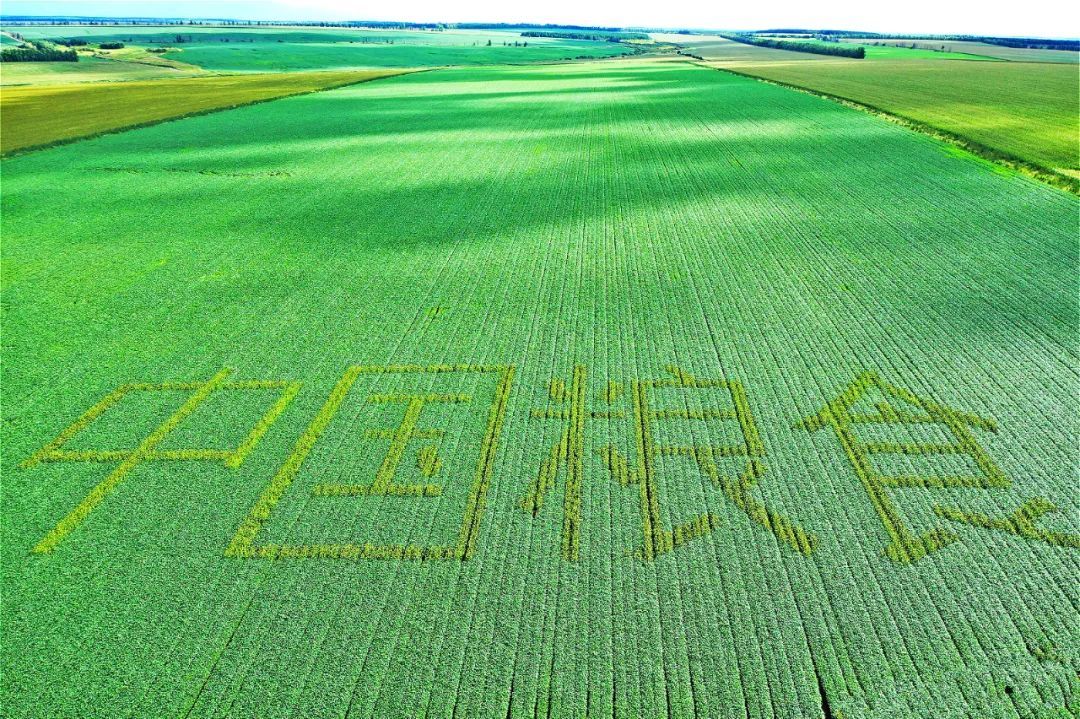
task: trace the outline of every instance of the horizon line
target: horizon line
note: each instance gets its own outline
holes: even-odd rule
[[[33,15],[0,13],[0,22],[26,22],[52,20],[79,21],[195,21],[215,23],[229,23],[312,24],[319,23],[334,25],[374,23],[411,25],[415,26],[454,25],[525,27],[561,27],[569,29],[596,30],[659,31],[676,33],[680,31],[707,32],[742,31],[747,32],[790,31],[819,32],[865,33],[888,38],[909,38],[983,37],[1009,39],[1077,40],[1074,36],[1026,35],[996,35],[975,33],[911,32],[891,34],[887,32],[864,30],[848,30],[840,28],[773,28],[761,29],[715,28],[680,26],[610,26],[563,23],[461,21],[418,21],[361,19],[337,20],[286,18],[267,19],[223,18],[195,16],[64,15]]]

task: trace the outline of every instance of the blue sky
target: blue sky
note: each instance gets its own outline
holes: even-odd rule
[[[632,0],[522,0],[406,0],[372,3],[335,0],[12,0],[3,1],[3,14],[175,17],[216,17],[220,18],[332,20],[353,19],[461,22],[468,21],[558,23],[597,25],[730,28],[749,29],[781,26],[820,27],[906,33],[957,33],[1067,37],[1080,36],[1080,4],[1074,0],[1027,0],[1023,3],[943,0],[910,0],[878,2],[871,0],[767,0],[763,2],[704,2],[700,0],[674,0],[639,2]]]

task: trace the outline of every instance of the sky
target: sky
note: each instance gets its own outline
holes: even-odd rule
[[[1075,0],[1026,0],[1022,3],[961,0],[908,0],[879,2],[874,0],[774,0],[723,2],[700,0],[521,0],[400,0],[372,3],[340,0],[75,0],[3,0],[0,10],[4,15],[53,15],[226,18],[276,20],[396,20],[416,22],[515,22],[679,28],[762,29],[773,27],[800,27],[862,30],[898,33],[977,34],[1007,36],[1080,37],[1080,3]]]

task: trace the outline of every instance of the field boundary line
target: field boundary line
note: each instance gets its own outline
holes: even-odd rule
[[[383,75],[347,80],[314,89],[304,90],[212,108],[202,109],[158,119],[120,126],[87,134],[14,149],[0,154],[0,160],[99,137],[153,126],[169,122],[221,112],[283,99],[327,91],[378,80],[431,71],[442,68],[405,69]],[[175,80],[194,79],[201,77],[233,77],[229,75],[207,75],[187,78],[164,79],[160,82],[171,82]],[[299,73],[277,73],[283,75],[301,74]],[[99,87],[108,83],[92,83]]]
[[[787,82],[766,78],[747,72],[709,64],[708,59],[698,62],[687,62],[700,67],[725,72],[764,83],[824,98],[850,108],[864,112],[967,151],[978,158],[1017,172],[1080,197],[1080,180],[1055,170],[980,143],[953,132],[850,98]]]

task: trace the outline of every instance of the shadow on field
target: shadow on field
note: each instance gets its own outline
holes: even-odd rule
[[[178,227],[198,226],[211,235],[270,233],[330,253],[392,246],[399,251],[442,243],[547,242],[552,248],[585,228],[615,221],[615,232],[675,231],[692,243],[771,242],[769,261],[800,266],[808,246],[834,255],[837,266],[857,277],[868,293],[902,291],[883,285],[875,270],[891,257],[909,262],[913,242],[927,255],[967,256],[973,237],[1033,277],[1047,268],[1075,266],[1074,239],[1050,225],[1040,248],[1024,251],[1033,212],[1061,216],[1064,197],[1019,178],[999,177],[975,161],[949,156],[936,142],[828,101],[686,63],[617,64],[437,71],[401,77],[145,128],[5,162],[5,206],[70,207],[93,222],[78,231],[100,237],[166,237]],[[923,284],[907,305],[914,313],[963,285],[960,279],[944,276],[942,289]],[[1046,319],[1057,334],[1061,322],[1077,315],[1067,292]],[[172,226],[131,212],[131,207],[156,207]],[[1024,313],[1022,292],[999,301]],[[81,172],[79,187],[58,181],[73,169]],[[970,326],[977,328],[982,297],[971,306]]]

